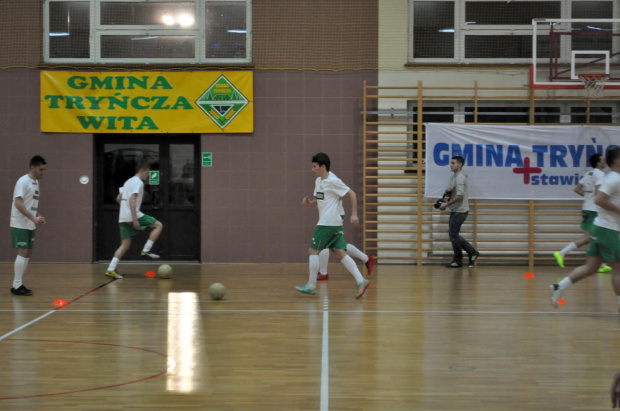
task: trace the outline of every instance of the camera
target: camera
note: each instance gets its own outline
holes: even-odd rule
[[[441,206],[443,204],[448,202],[450,198],[451,190],[446,190],[443,195],[442,198],[438,199],[434,205],[433,205],[435,209],[439,209]]]

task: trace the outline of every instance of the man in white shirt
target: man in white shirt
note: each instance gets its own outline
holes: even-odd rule
[[[595,197],[595,203],[599,208],[590,233],[590,244],[586,253],[587,257],[585,264],[576,268],[566,277],[559,282],[550,285],[551,299],[552,305],[557,308],[559,300],[563,292],[573,284],[597,272],[602,262],[607,262],[613,269],[612,285],[620,307],[620,240],[619,236],[620,228],[620,148],[616,147],[608,150],[606,154],[606,162],[611,171],[606,177]]]
[[[584,235],[568,244],[562,250],[553,253],[560,268],[564,268],[564,258],[566,254],[589,243],[590,239],[590,232],[593,222],[597,215],[598,208],[594,202],[596,193],[603,182],[606,174],[602,171],[605,167],[605,162],[602,154],[597,153],[592,155],[589,159],[592,169],[585,174],[574,189],[574,192],[583,197],[582,214],[582,220],[581,227],[584,231]],[[597,271],[603,273],[611,271],[611,267],[604,264]]]
[[[11,293],[20,296],[30,296],[34,293],[23,284],[23,277],[29,262],[34,244],[36,227],[46,224],[45,218],[38,213],[40,192],[39,180],[43,177],[46,167],[46,162],[44,158],[38,155],[31,158],[29,172],[18,180],[14,189],[10,223],[12,239],[12,246],[18,250],[14,266],[14,278]]]
[[[141,255],[146,258],[155,259],[160,259],[159,255],[152,253],[151,248],[163,230],[163,224],[154,218],[143,213],[140,210],[144,192],[144,185],[143,181],[149,177],[150,167],[148,164],[139,164],[136,169],[136,175],[126,181],[120,191],[117,197],[117,201],[120,205],[119,216],[119,224],[121,239],[121,244],[115,253],[105,274],[106,276],[117,279],[121,279],[124,277],[116,272],[116,266],[130,247],[132,238],[142,230],[149,228],[151,229],[148,239],[142,251]]]
[[[359,259],[364,263],[367,269],[367,276],[371,276],[374,267],[375,255],[367,255],[351,243],[347,243],[346,248],[346,253],[352,257]],[[327,271],[329,259],[329,249],[326,248],[319,252],[320,265],[319,272],[317,279],[319,281],[325,281],[329,279]],[[338,207],[338,212],[343,220],[344,222],[345,212],[342,203],[342,199],[339,200]],[[334,172],[329,171],[331,175],[335,176]]]
[[[317,206],[319,211],[319,218],[309,250],[309,280],[307,284],[295,287],[298,291],[312,295],[316,294],[316,285],[320,262],[318,253],[325,248],[331,249],[337,257],[354,278],[357,284],[357,293],[356,298],[360,298],[368,288],[369,281],[363,278],[355,262],[346,252],[347,245],[344,238],[343,221],[338,209],[338,205],[342,198],[350,198],[352,209],[350,220],[353,226],[359,225],[359,220],[357,214],[357,195],[337,177],[330,172],[330,159],[326,153],[318,153],[312,157],[312,171],[317,177],[315,182],[314,199],[304,197],[302,204],[308,206]]]

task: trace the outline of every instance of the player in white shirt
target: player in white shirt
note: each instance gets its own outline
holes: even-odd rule
[[[606,177],[595,197],[595,203],[599,208],[598,214],[594,221],[590,236],[590,244],[587,253],[586,264],[576,268],[566,277],[559,282],[550,286],[552,305],[557,308],[559,299],[564,291],[573,284],[596,273],[603,261],[607,262],[612,268],[613,275],[612,280],[612,285],[620,307],[620,173],[620,146],[608,150],[606,154],[606,162],[611,171]]]
[[[346,253],[352,257],[359,259],[364,263],[367,269],[367,276],[371,275],[373,270],[375,257],[374,255],[369,256],[361,251],[355,246],[353,244],[347,243],[346,248]],[[327,271],[329,259],[329,249],[326,248],[319,253],[320,266],[319,267],[319,273],[317,279],[319,281],[324,281],[329,279]],[[345,212],[342,203],[342,199],[339,200],[338,207],[338,213],[344,221]],[[329,171],[331,175],[336,176],[333,172]]]
[[[22,296],[30,296],[34,293],[23,284],[23,277],[29,262],[34,244],[36,227],[46,223],[45,218],[38,213],[40,193],[39,181],[43,176],[47,168],[45,159],[40,156],[34,156],[30,161],[30,168],[28,173],[20,178],[15,185],[12,203],[10,224],[13,248],[17,248],[17,256],[14,265],[14,278],[11,290],[11,294]]]
[[[597,215],[598,207],[594,202],[596,193],[603,182],[606,174],[602,171],[605,167],[605,162],[602,154],[597,153],[592,155],[589,160],[593,170],[588,171],[580,180],[578,184],[574,189],[574,192],[583,197],[582,212],[582,220],[581,227],[584,231],[584,235],[568,244],[560,251],[554,252],[554,256],[559,266],[564,269],[564,258],[566,254],[589,243],[592,224]],[[597,271],[603,273],[611,271],[611,267],[604,264]]]
[[[144,185],[143,181],[147,179],[150,171],[150,166],[147,164],[139,164],[136,169],[136,175],[126,181],[120,191],[117,197],[117,201],[120,205],[119,216],[119,226],[121,238],[121,244],[114,254],[110,264],[105,274],[106,276],[117,279],[121,279],[124,277],[116,272],[117,265],[131,245],[132,237],[147,228],[151,229],[148,239],[142,251],[141,255],[146,258],[155,259],[160,259],[159,255],[152,253],[151,248],[163,230],[163,224],[154,218],[143,213],[140,210],[144,192]]]
[[[309,279],[307,284],[295,287],[299,292],[316,295],[316,285],[319,268],[319,252],[326,248],[331,249],[344,266],[353,276],[357,284],[357,294],[356,298],[360,298],[365,292],[370,282],[363,278],[355,262],[346,252],[346,242],[344,237],[342,216],[339,212],[338,205],[342,198],[350,198],[352,209],[350,220],[353,226],[359,225],[359,220],[357,214],[357,195],[337,177],[330,172],[330,159],[326,153],[317,153],[312,158],[312,171],[317,177],[315,182],[314,199],[304,197],[302,204],[308,206],[317,206],[319,211],[319,218],[309,250]]]

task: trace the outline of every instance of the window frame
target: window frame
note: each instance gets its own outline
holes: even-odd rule
[[[252,64],[252,0],[163,0],[159,1],[147,0],[45,0],[43,10],[43,59],[46,64],[65,64],[69,63],[80,64],[200,64],[224,65],[229,64]],[[89,3],[90,31],[89,58],[50,58],[50,3],[59,3],[81,2]],[[206,58],[206,37],[205,16],[207,3],[229,3],[232,2],[245,3],[246,12],[245,57],[237,58]],[[194,2],[195,23],[194,28],[166,27],[161,25],[101,25],[101,6],[103,2],[108,3],[118,2],[123,3],[151,3],[156,2],[179,3]],[[178,35],[185,36],[190,35],[195,37],[194,52],[194,58],[101,58],[101,37],[114,34],[143,36],[156,35]]]
[[[466,58],[466,36],[498,36],[527,35],[531,38],[533,34],[532,23],[516,25],[466,25],[466,3],[479,2],[498,2],[498,0],[409,0],[408,19],[408,39],[407,64],[427,64],[431,63],[438,64],[532,64],[532,56],[520,58]],[[414,26],[413,28],[415,3],[423,1],[438,2],[450,2],[454,4],[454,43],[453,58],[414,58]],[[560,18],[565,19],[571,18],[573,2],[588,2],[607,1],[612,4],[613,10],[612,15],[604,18],[617,18],[620,11],[620,6],[616,1],[610,0],[545,0],[543,1],[560,3]],[[541,0],[511,0],[516,3],[537,3]],[[544,62],[546,58],[539,58],[538,61]]]

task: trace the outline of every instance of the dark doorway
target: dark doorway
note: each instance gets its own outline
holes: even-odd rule
[[[164,226],[163,232],[153,247],[153,252],[160,255],[162,260],[200,261],[200,179],[199,136],[189,135],[122,135],[114,134],[97,136],[96,153],[96,198],[95,261],[110,260],[120,243],[118,220],[119,206],[116,202],[116,196],[126,180],[136,174],[135,167],[138,162],[145,161],[149,163],[152,171],[159,171],[159,181],[146,181],[141,211],[161,221]],[[124,256],[123,261],[140,260],[140,252],[148,236],[148,230],[134,237],[131,249]]]

